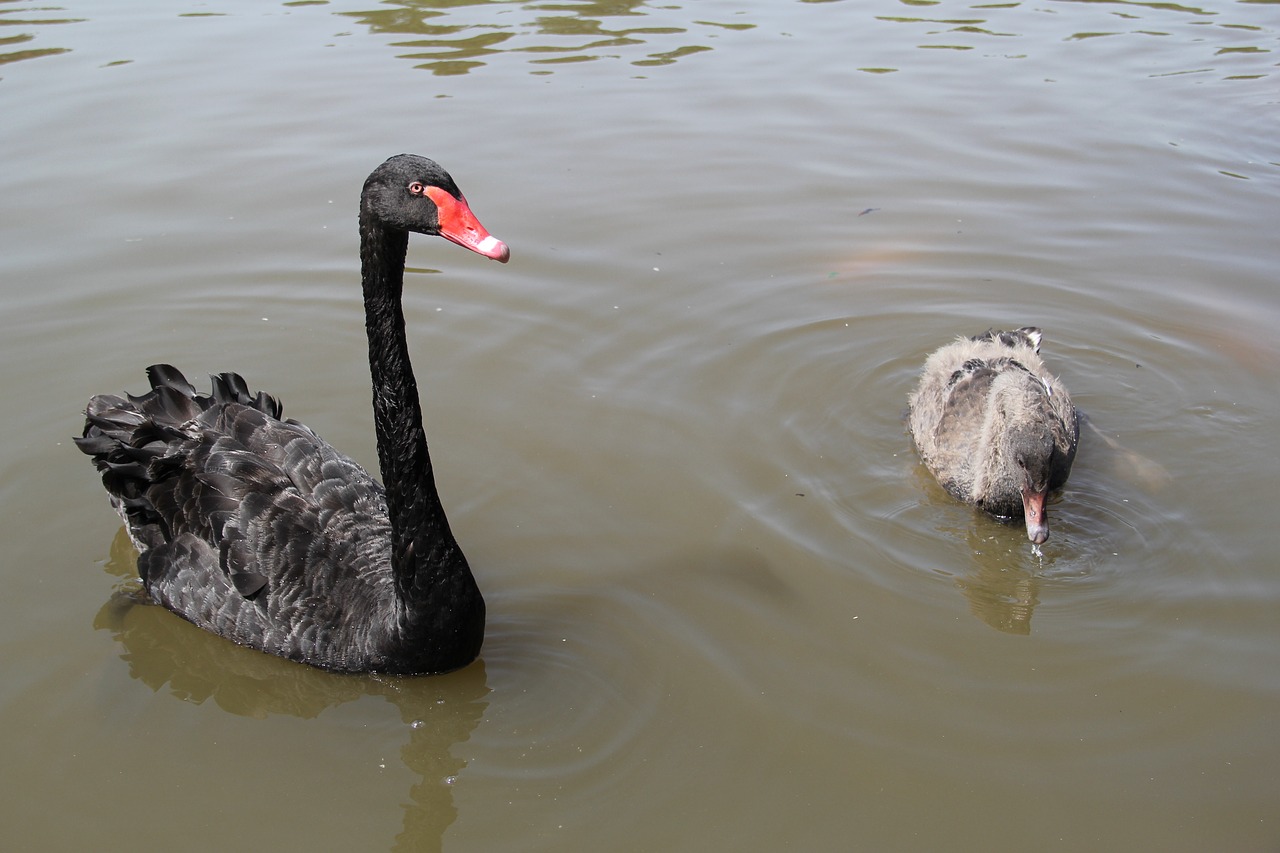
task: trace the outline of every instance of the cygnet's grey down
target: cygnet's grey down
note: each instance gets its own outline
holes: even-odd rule
[[[916,388],[909,397],[909,429],[924,464],[950,494],[999,517],[1024,517],[1028,536],[1035,545],[1049,538],[1045,501],[1049,492],[1062,486],[1068,478],[1078,446],[1079,416],[1064,385],[1046,369],[1040,356],[1041,330],[1032,326],[1010,331],[992,331],[970,338],[960,338],[929,355]]]

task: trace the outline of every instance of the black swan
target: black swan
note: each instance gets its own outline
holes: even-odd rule
[[[1045,501],[1048,492],[1062,486],[1068,478],[1077,449],[1080,418],[1063,384],[1048,372],[1039,355],[1041,330],[1026,326],[1011,332],[993,331],[971,338],[961,338],[931,354],[925,362],[918,385],[909,398],[909,429],[925,465],[950,494],[998,516],[1025,517],[1028,538],[1038,546],[1049,538]]]
[[[397,155],[379,166],[364,183],[359,212],[360,252],[378,454],[384,486],[302,424],[281,418],[281,405],[266,393],[251,394],[239,374],[215,375],[211,396],[199,395],[178,370],[164,364],[147,368],[152,390],[140,397],[94,396],[89,402],[80,450],[91,456],[138,552],[138,572],[148,596],[198,626],[248,647],[335,671],[428,674],[456,670],[476,659],[484,636],[485,604],[465,558],[452,533],[436,490],[404,328],[402,290],[409,231],[441,236],[491,259],[507,262],[510,251],[479,224],[452,178],[434,161],[414,155]]]

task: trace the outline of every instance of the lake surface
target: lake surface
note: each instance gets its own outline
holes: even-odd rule
[[[867,850],[1274,851],[1280,848],[1280,572],[1276,572],[1280,335],[1280,3],[1264,2],[573,2],[6,2],[0,3],[0,350],[4,363],[0,473],[2,836],[6,850]],[[243,650],[137,600],[133,553],[89,463],[71,444],[90,394],[146,390],[145,365],[168,360],[193,377],[233,369],[369,468],[376,466],[358,278],[355,198],[370,169],[402,150],[435,157],[455,176],[482,222],[513,251],[505,268],[429,237],[411,242],[405,311],[442,498],[490,607],[482,659],[460,673],[425,679],[338,677]],[[954,503],[918,464],[902,416],[923,357],[957,335],[1031,324],[1044,328],[1043,354],[1090,420],[1070,482],[1050,506],[1051,539],[1037,555],[1021,530]]]

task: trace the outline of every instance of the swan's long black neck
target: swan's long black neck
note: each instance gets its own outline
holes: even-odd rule
[[[437,623],[444,614],[472,610],[479,594],[465,558],[450,529],[436,488],[423,425],[417,386],[410,363],[402,304],[403,276],[409,233],[384,226],[364,209],[360,218],[362,273],[377,445],[391,523],[393,572],[403,614],[411,628],[421,614]],[[467,632],[466,627],[435,625],[435,630]],[[483,625],[483,603],[478,617]]]

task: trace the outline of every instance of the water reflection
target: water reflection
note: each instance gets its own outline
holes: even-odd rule
[[[1020,524],[1014,526],[1015,541],[1011,542],[1004,536],[985,534],[976,524],[969,529],[967,536],[973,565],[968,573],[956,579],[955,584],[968,601],[971,613],[991,627],[1004,633],[1026,635],[1031,634],[1031,619],[1035,608],[1039,603],[1039,563],[1026,545]]]
[[[912,480],[926,498],[925,504],[933,518],[929,527],[940,539],[956,543],[945,566],[930,560],[921,560],[922,565],[934,564],[938,573],[948,576],[967,601],[972,615],[1001,633],[1029,636],[1034,609],[1040,604],[1040,586],[1043,575],[1053,565],[1053,554],[1061,544],[1063,523],[1058,510],[1062,494],[1055,495],[1050,510],[1051,537],[1048,556],[1038,555],[1027,540],[1022,519],[997,519],[955,499],[943,490],[920,462],[912,470]],[[963,568],[960,562],[961,541],[967,544],[968,566]]]
[[[123,580],[95,617],[94,628],[109,631],[123,647],[122,658],[128,663],[130,675],[157,692],[164,690],[184,701],[200,705],[211,698],[218,707],[233,714],[260,719],[276,714],[311,719],[328,709],[370,695],[381,695],[397,709],[410,734],[400,753],[403,764],[421,778],[408,792],[402,831],[396,838],[395,850],[417,851],[441,849],[443,833],[458,817],[450,785],[467,763],[453,755],[455,746],[468,740],[486,710],[489,690],[482,661],[452,675],[428,679],[373,677],[328,673],[244,648],[213,636],[160,607],[147,602],[134,577],[135,553],[122,528],[113,541],[106,569]]]
[[[340,12],[366,26],[374,33],[415,36],[412,40],[391,42],[393,47],[411,49],[399,55],[438,75],[464,74],[485,64],[485,58],[508,51],[532,54],[531,63],[542,67],[542,73],[550,73],[547,65],[625,58],[636,66],[668,65],[687,55],[712,50],[688,29],[690,22],[713,38],[716,32],[749,29],[755,25],[741,22],[688,21],[675,14],[681,11],[679,6],[653,7],[644,2],[599,1],[575,3],[469,2],[465,0],[399,0],[370,11]],[[633,47],[648,46],[642,57],[636,57]]]
[[[334,10],[331,14],[352,20],[374,34],[407,37],[389,42],[401,57],[438,76],[464,75],[505,54],[524,54],[537,74],[551,74],[557,64],[620,60],[640,68],[669,65],[691,55],[711,51],[720,36],[759,27],[765,20],[777,22],[786,34],[788,16],[777,17],[777,8],[751,4],[718,21],[698,17],[693,5],[653,4],[639,0],[564,0],[560,2],[526,2],[522,0],[392,0],[368,9]],[[965,52],[996,47],[1000,53],[982,55],[1018,60],[1029,59],[1028,44],[1042,51],[1054,42],[1087,44],[1103,37],[1138,36],[1159,50],[1170,49],[1170,62],[1186,63],[1185,43],[1194,42],[1200,63],[1192,67],[1142,66],[1145,77],[1224,71],[1223,79],[1250,80],[1274,74],[1270,55],[1275,36],[1273,22],[1264,17],[1270,4],[1248,1],[1225,5],[1228,12],[1180,4],[1126,0],[1062,0],[1045,9],[1017,2],[953,4],[935,0],[900,0],[878,5],[871,20],[913,27],[916,49]],[[0,35],[0,65],[70,52],[73,47],[38,45],[49,25],[84,22],[60,7],[18,5],[17,0],[0,0],[0,27],[16,30],[13,35]],[[861,68],[865,73],[893,73],[904,67],[900,60]],[[235,12],[199,10],[171,13],[181,17],[223,17]],[[335,5],[317,0],[287,0],[281,5],[292,8]],[[903,61],[910,55],[900,52],[886,55]],[[1043,33],[1045,27],[1060,27],[1060,33]],[[851,8],[850,15],[865,16],[864,10]],[[843,23],[858,25],[851,16]]]
[[[19,5],[13,0],[0,0],[0,65],[11,63],[23,60],[56,55],[68,52],[68,47],[41,47],[29,46],[36,38],[35,29],[57,24],[78,23],[83,19],[61,16],[65,10],[57,7]],[[20,29],[17,33],[8,28]],[[14,49],[22,45],[22,49]]]
[[[1223,21],[1223,11],[1183,4],[1134,0],[1061,0],[1061,5],[1078,9],[1037,8],[1018,2],[964,4],[960,13],[955,15],[956,5],[938,0],[899,0],[904,6],[920,11],[916,14],[876,14],[876,21],[905,24],[923,30],[916,45],[917,49],[967,51],[988,47],[1008,40],[1021,51],[1027,43],[1043,46],[1052,42],[1086,42],[1101,38],[1133,36],[1168,41],[1173,48],[1190,41],[1207,47],[1199,53],[1207,64],[1191,68],[1165,69],[1146,75],[1154,77],[1225,70],[1222,61],[1264,59],[1247,74],[1230,73],[1224,79],[1256,79],[1272,73],[1273,63],[1264,61],[1271,48],[1250,42],[1252,37],[1271,42],[1275,34],[1272,26],[1261,26],[1249,20],[1252,15],[1265,15],[1265,2],[1228,4],[1237,17]],[[1058,14],[1064,29],[1047,40],[1033,34],[1047,26],[1043,11]],[[1031,54],[1014,52],[1000,55],[1007,59],[1026,60]],[[1185,61],[1185,51],[1177,51],[1178,61]],[[863,70],[894,71],[898,68],[880,68]]]

